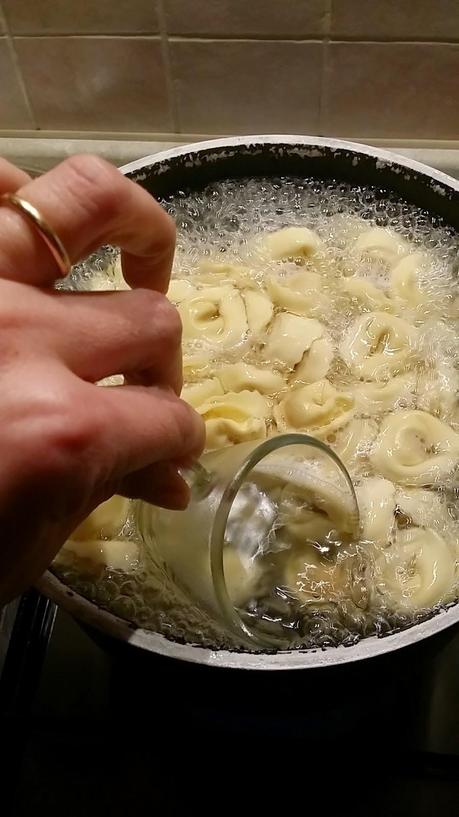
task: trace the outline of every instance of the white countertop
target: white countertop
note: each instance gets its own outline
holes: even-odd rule
[[[9,160],[27,169],[43,171],[53,166],[66,157],[78,153],[97,153],[118,166],[133,160],[171,148],[184,142],[108,140],[100,139],[14,138],[0,138],[0,155]],[[459,149],[449,149],[424,147],[408,148],[402,145],[391,144],[389,148],[384,144],[385,149],[390,149],[397,153],[427,164],[459,179]]]

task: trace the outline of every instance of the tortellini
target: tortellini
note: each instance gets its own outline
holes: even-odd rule
[[[208,376],[211,368],[211,358],[209,353],[201,352],[193,354],[185,354],[183,357],[183,363],[182,368],[184,381],[193,382],[197,380],[201,380],[204,376]]]
[[[288,591],[298,598],[301,604],[312,604],[336,602],[345,595],[349,582],[349,576],[345,562],[330,559],[320,553],[319,549],[311,545],[306,545],[301,548],[293,549],[288,555],[284,570],[283,583]]]
[[[319,316],[327,310],[328,299],[321,291],[321,278],[319,274],[305,270],[301,272],[282,277],[270,277],[267,287],[273,303],[297,315],[314,317]]]
[[[454,585],[455,571],[455,559],[445,539],[432,529],[409,528],[397,532],[395,545],[381,555],[376,565],[381,590],[389,599],[393,606],[402,611],[407,610],[428,608],[448,598]]]
[[[274,409],[274,415],[278,430],[283,431],[294,430],[307,432],[315,436],[322,438],[342,427],[351,419],[354,412],[354,400],[352,395],[338,391],[328,380],[324,379],[315,383],[295,389],[288,394]]]
[[[232,444],[252,440],[260,440],[265,438],[267,434],[267,422],[271,414],[271,410],[267,399],[256,391],[244,390],[238,393],[229,393],[211,397],[202,404],[194,406],[206,423],[206,444],[209,449],[219,448]]]
[[[322,545],[334,534],[334,526],[330,519],[326,514],[320,513],[311,508],[294,506],[292,502],[286,508],[284,503],[284,511],[287,521],[284,527],[285,533],[291,542],[302,545],[306,543],[313,544]]]
[[[292,368],[302,360],[303,356],[311,347],[315,340],[323,336],[324,332],[324,326],[315,319],[304,318],[288,313],[280,313],[275,317],[263,351],[266,359],[273,363],[277,363]]]
[[[372,477],[363,480],[356,488],[356,492],[359,506],[362,528],[362,539],[382,547],[390,545],[395,524],[396,490],[394,484],[389,481],[379,477]]]
[[[353,392],[355,399],[357,412],[370,416],[392,411],[397,407],[406,408],[414,406],[417,380],[414,371],[403,375],[399,375],[386,382],[372,382],[360,383],[354,387]]]
[[[225,390],[237,392],[244,390],[255,390],[263,394],[274,394],[281,391],[285,385],[284,379],[280,373],[267,369],[255,366],[241,361],[237,363],[224,365],[218,370],[218,377]]]
[[[395,316],[381,312],[365,313],[355,320],[346,332],[340,347],[340,354],[351,370],[356,376],[364,380],[386,380],[393,376],[402,372],[409,364],[416,346],[418,335],[416,329],[407,322]]]
[[[248,326],[245,305],[241,294],[235,287],[228,285],[217,287],[209,287],[194,291],[193,295],[182,300],[178,305],[183,327],[183,338],[185,342],[199,340],[208,344],[230,349],[240,344],[248,332]]]
[[[419,373],[416,386],[417,398],[417,407],[432,414],[441,419],[447,420],[451,418],[456,419],[455,415],[458,409],[459,395],[459,375],[450,363],[442,362],[435,368],[429,368]]]
[[[246,289],[243,293],[246,311],[248,327],[250,332],[254,335],[259,335],[269,324],[273,316],[273,304],[271,300],[263,290],[259,289]]]
[[[338,455],[349,469],[358,466],[365,467],[368,456],[372,448],[372,445],[378,434],[378,424],[374,419],[366,418],[354,418],[345,427],[338,432],[334,447]]]
[[[407,253],[409,248],[405,241],[395,234],[385,228],[375,227],[361,233],[354,245],[353,254],[359,257],[367,258],[373,260],[379,261],[391,266],[401,257]]]
[[[413,526],[442,529],[449,527],[454,523],[448,509],[445,499],[442,495],[432,490],[411,488],[398,488],[396,494],[396,503],[398,511],[399,521],[402,516],[406,523]]]
[[[401,259],[393,268],[391,272],[390,283],[390,288],[391,294],[405,305],[411,307],[416,308],[426,303],[427,299],[427,295],[419,286],[418,273],[420,269],[425,261],[423,254],[416,252]]]
[[[253,472],[256,482],[263,490],[282,489],[279,506],[279,519],[281,524],[285,524],[292,510],[296,509],[292,517],[301,522],[303,509],[308,509],[323,516],[327,520],[328,531],[334,530],[340,533],[355,533],[355,507],[344,479],[340,479],[336,468],[323,456],[317,458],[312,449],[308,450],[301,445],[295,456],[295,446],[291,446],[287,456],[281,451],[275,453],[258,463]]]
[[[169,284],[167,295],[168,299],[173,303],[178,304],[182,301],[188,298],[192,298],[196,293],[196,288],[190,280],[184,279],[178,279],[172,278]]]
[[[449,476],[459,463],[459,435],[446,424],[426,412],[415,410],[398,412],[386,418],[381,425],[381,432],[374,445],[370,457],[371,462],[375,469],[388,479],[409,486],[418,487],[436,484]]]
[[[105,540],[96,539],[78,540],[71,539],[66,542],[57,555],[55,560],[57,564],[70,564],[77,560],[81,571],[96,574],[105,568],[111,571],[120,571],[128,573],[134,572],[139,564],[139,547],[133,540],[119,540],[115,539]]]
[[[332,343],[328,337],[324,336],[313,341],[309,349],[305,351],[301,360],[295,368],[289,384],[310,384],[322,379],[327,375],[334,357],[334,348]]]
[[[350,297],[352,301],[357,303],[360,308],[366,311],[393,311],[393,305],[385,292],[366,279],[357,277],[349,277],[342,280],[341,285]]]
[[[191,505],[182,513],[160,509],[154,512],[154,529],[159,555],[182,586],[190,592],[193,599],[198,600],[212,610],[219,610],[213,587],[207,539],[203,532],[208,533],[211,522],[211,512],[207,503],[199,502]],[[242,606],[257,594],[259,585],[263,577],[263,573],[257,560],[248,559],[233,546],[227,545],[223,552],[223,563],[227,590],[235,606]]]
[[[116,495],[98,506],[73,532],[71,537],[64,545],[56,556],[56,564],[68,564],[76,560],[83,563],[80,568],[83,572],[96,573],[105,568],[127,572],[135,571],[139,561],[139,551],[138,546],[134,541],[117,539],[127,519],[130,501],[123,497]]]
[[[268,255],[275,260],[303,260],[315,254],[320,247],[322,242],[316,232],[304,227],[287,227],[269,234],[265,237],[264,242]]]
[[[121,257],[119,254],[116,259],[104,270],[96,270],[91,276],[87,282],[91,291],[122,290],[129,290],[130,288],[123,276],[121,261]]]
[[[200,382],[184,386],[181,395],[182,399],[195,408],[201,405],[206,401],[215,396],[224,394],[224,390],[220,381],[217,377],[214,377]]]
[[[72,533],[72,539],[77,540],[87,540],[109,538],[118,533],[125,523],[128,514],[129,502],[126,498],[115,495],[98,506]]]
[[[243,288],[257,286],[251,275],[251,270],[247,267],[236,263],[220,262],[207,259],[201,261],[199,265],[196,278],[198,282],[212,285],[225,283]]]

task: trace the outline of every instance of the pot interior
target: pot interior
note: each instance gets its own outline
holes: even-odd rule
[[[280,178],[312,178],[375,188],[377,196],[384,200],[389,194],[425,210],[455,231],[459,229],[459,190],[443,175],[392,160],[387,155],[369,152],[360,152],[347,145],[319,143],[313,144],[291,141],[254,141],[241,139],[235,144],[212,144],[178,151],[138,163],[125,169],[127,174],[162,202],[167,203],[170,198],[203,190],[210,185],[227,179]],[[439,612],[435,611],[419,617],[418,622],[426,621]],[[456,615],[450,608],[448,622],[456,621]],[[371,654],[371,639],[367,640],[366,654]],[[100,626],[104,627],[104,616],[108,615],[101,611]],[[147,633],[140,638],[144,647],[148,638]],[[418,624],[414,629],[419,629],[419,637],[422,637],[422,625]],[[180,647],[180,636],[171,639]],[[103,253],[98,256],[98,264],[105,257]],[[391,637],[391,631],[387,629],[386,636]],[[435,616],[440,619],[444,613]]]

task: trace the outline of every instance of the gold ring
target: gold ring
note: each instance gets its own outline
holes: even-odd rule
[[[5,193],[0,196],[0,205],[9,206],[16,210],[27,218],[39,232],[43,240],[47,246],[56,262],[62,277],[66,277],[69,273],[72,266],[68,255],[60,239],[54,230],[39,212],[37,208],[27,201],[12,193]]]

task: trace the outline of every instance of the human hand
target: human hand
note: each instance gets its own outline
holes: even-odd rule
[[[73,264],[105,242],[121,246],[123,274],[133,291],[77,293],[55,291],[52,287],[58,275],[56,264],[36,227],[15,208],[0,206],[0,447],[3,462],[0,471],[0,603],[10,599],[41,575],[74,528],[101,502],[116,493],[171,508],[185,508],[189,491],[176,469],[200,455],[205,440],[202,419],[178,397],[181,387],[181,326],[178,313],[163,294],[167,291],[175,243],[174,224],[149,194],[104,161],[90,155],[70,158],[35,181],[5,161],[0,159],[0,193],[12,192],[34,205],[59,236]],[[125,375],[124,386],[99,387],[96,382],[115,373]]]

